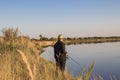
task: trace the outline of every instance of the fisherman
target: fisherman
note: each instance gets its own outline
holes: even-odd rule
[[[58,68],[62,71],[66,70],[65,69],[66,59],[66,55],[67,53],[65,49],[65,44],[63,42],[63,37],[61,33],[59,36],[58,34],[58,41],[55,43],[54,48],[54,57],[56,61],[56,66],[57,70]]]

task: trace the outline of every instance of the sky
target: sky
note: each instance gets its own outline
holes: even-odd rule
[[[0,0],[0,35],[2,35],[1,29],[12,27],[14,28],[18,27],[20,31],[23,35],[29,36],[32,38],[39,38],[39,36],[40,34],[47,37],[57,37],[59,33],[60,34],[63,34],[64,37],[85,37],[104,36],[120,36],[120,0]]]

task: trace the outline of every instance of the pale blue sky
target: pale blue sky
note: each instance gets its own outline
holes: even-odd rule
[[[80,37],[103,36],[120,36],[120,0],[0,0],[0,30],[7,26],[8,27],[18,27],[19,29],[24,35],[29,35],[27,36],[38,38],[39,34],[41,34],[47,37],[57,37],[58,34],[63,34],[63,36],[68,37]],[[0,35],[2,35],[1,32]]]

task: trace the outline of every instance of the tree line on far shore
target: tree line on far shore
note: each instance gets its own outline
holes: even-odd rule
[[[73,37],[68,37],[64,38],[64,40],[68,40],[72,41],[72,40],[74,41],[77,40],[75,41],[80,40],[90,40],[95,39],[93,40],[98,39],[117,39],[118,40],[119,39],[120,41],[120,36],[110,36],[108,37],[75,37],[71,38]],[[39,34],[39,39],[32,38],[31,40],[40,41],[54,41],[58,39],[54,37],[48,38],[44,36],[40,35]]]
[[[14,29],[14,28],[5,28],[2,30],[3,36],[0,36],[0,39],[4,39],[4,37],[6,37],[8,40],[11,40],[12,39],[12,40],[16,38],[21,38],[22,37],[22,38],[27,38],[27,39],[30,39],[30,37],[28,36],[21,35],[21,32],[18,30],[18,28]],[[112,40],[113,39],[113,40],[117,40],[118,41],[119,40],[120,41],[120,36],[109,36],[109,37],[67,37],[63,39],[67,41],[78,41],[78,40],[108,40],[108,39],[111,39]],[[31,38],[31,40],[34,40],[34,41],[56,41],[57,39],[56,37],[50,37],[50,38],[48,38],[40,34],[39,36],[39,39],[36,39],[36,38]],[[3,36],[5,36],[3,37]]]

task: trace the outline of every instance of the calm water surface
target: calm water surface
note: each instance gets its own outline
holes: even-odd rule
[[[117,78],[117,80],[120,80],[120,42],[115,42],[111,43],[105,43],[89,44],[85,44],[71,45],[67,46],[66,44],[66,49],[68,53],[67,53],[71,58],[68,59],[66,63],[66,70],[68,71],[75,76],[77,76],[81,73],[83,68],[86,64],[87,64],[89,68],[94,61],[95,61],[95,67],[93,71],[92,75],[98,75],[102,76],[105,80],[109,80],[110,76]],[[43,54],[40,55],[50,61],[54,61],[55,63],[54,56],[54,51],[53,47],[49,47],[45,48],[45,52],[43,52]],[[80,64],[77,64],[78,63]]]

